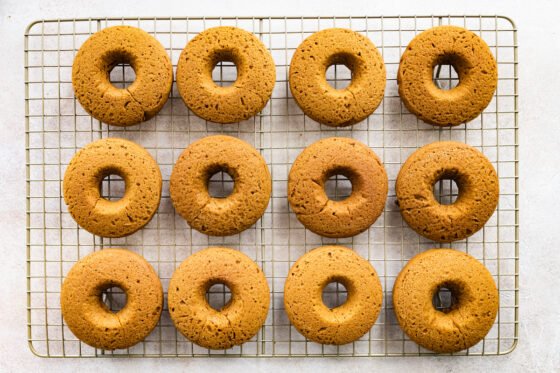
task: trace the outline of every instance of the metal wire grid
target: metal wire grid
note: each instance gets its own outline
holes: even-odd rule
[[[496,355],[508,353],[515,347],[518,337],[518,230],[517,49],[516,28],[508,18],[498,16],[397,16],[393,17],[359,17],[143,18],[44,20],[30,24],[25,36],[25,63],[27,178],[27,304],[29,346],[36,355],[50,357],[149,356],[402,356],[431,354],[408,339],[396,322],[391,301],[393,282],[399,271],[413,255],[428,248],[443,246],[417,236],[402,220],[395,202],[394,182],[401,165],[414,150],[423,145],[438,140],[457,140],[473,145],[485,153],[499,172],[501,193],[498,209],[483,229],[466,240],[447,245],[470,254],[483,262],[493,275],[500,292],[500,309],[494,326],[485,339],[459,355]],[[125,247],[141,254],[153,264],[166,290],[173,270],[192,253],[211,245],[222,245],[239,249],[263,267],[271,289],[271,308],[265,324],[257,336],[242,346],[220,351],[211,351],[192,344],[176,331],[165,308],[158,326],[143,342],[126,350],[104,351],[89,347],[75,338],[62,320],[59,303],[60,288],[65,275],[75,262],[89,253],[107,247]],[[118,23],[137,26],[154,35],[166,48],[175,67],[181,51],[189,40],[205,28],[221,25],[232,25],[254,32],[270,50],[276,63],[277,79],[271,100],[260,114],[244,122],[224,126],[204,121],[192,114],[184,105],[174,85],[170,99],[161,112],[150,121],[127,128],[110,127],[90,117],[74,98],[71,81],[71,66],[75,54],[83,42],[96,31]],[[192,230],[173,210],[168,194],[169,178],[174,161],[188,144],[207,135],[219,133],[235,136],[253,144],[266,159],[272,173],[273,191],[269,207],[260,221],[242,234],[222,238],[208,237]],[[346,135],[367,143],[383,160],[390,180],[390,190],[384,213],[367,232],[347,240],[322,238],[304,229],[289,209],[286,192],[287,176],[291,164],[304,147],[321,138]],[[409,41],[421,31],[441,24],[451,24],[465,27],[480,35],[489,45],[498,62],[499,82],[494,98],[482,115],[466,125],[441,129],[424,124],[406,110],[398,97],[396,79],[399,58]],[[68,213],[61,194],[61,182],[66,166],[76,151],[91,141],[109,136],[129,138],[147,148],[159,163],[164,180],[162,201],[158,212],[144,229],[126,238],[106,239],[94,236],[79,228]],[[382,282],[384,297],[382,312],[370,332],[354,343],[342,346],[325,346],[308,341],[291,326],[283,309],[283,284],[289,268],[301,255],[315,247],[334,243],[349,246],[373,264]],[[329,27],[347,27],[366,35],[376,44],[383,56],[387,70],[387,86],[383,103],[368,119],[351,127],[335,129],[320,125],[304,115],[292,99],[287,82],[289,62],[296,47],[311,33]],[[335,88],[347,85],[352,75],[346,67],[336,65],[327,71],[327,78]],[[350,183],[339,175],[327,183],[327,192],[334,198],[342,198],[351,191]],[[231,84],[237,74],[232,63],[220,63],[213,73],[218,84]],[[456,195],[456,186],[450,181],[441,181],[435,188],[436,196],[444,203],[450,203]],[[445,66],[435,72],[435,82],[444,88],[455,85],[457,79],[452,68]],[[112,71],[111,78],[115,85],[125,85],[134,79],[133,69],[123,65]],[[345,299],[345,289],[336,283],[326,288],[325,303],[334,306]],[[219,174],[211,180],[210,189],[218,195],[226,195],[232,181]],[[108,178],[103,183],[103,194],[109,198],[123,193],[123,183]],[[212,287],[208,300],[215,305],[229,297],[227,287]],[[125,302],[121,293],[108,291],[104,298],[111,308],[118,309]]]

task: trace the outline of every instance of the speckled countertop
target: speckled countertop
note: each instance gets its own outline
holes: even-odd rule
[[[557,217],[560,205],[557,188],[560,183],[560,125],[558,117],[560,77],[558,70],[560,47],[558,25],[559,2],[551,0],[534,2],[472,0],[468,2],[425,1],[377,2],[358,0],[351,3],[340,1],[274,1],[270,2],[232,1],[195,2],[169,1],[167,6],[153,0],[81,2],[66,0],[27,1],[3,0],[0,4],[0,38],[3,57],[0,61],[2,76],[0,83],[0,191],[0,236],[2,240],[2,269],[0,275],[3,285],[3,296],[0,305],[0,371],[96,371],[112,369],[128,370],[173,371],[283,371],[287,370],[346,371],[380,370],[399,371],[552,371],[560,366],[560,277],[556,272],[560,267],[560,254],[557,247],[560,240]],[[512,18],[518,27],[520,113],[519,117],[520,175],[520,332],[518,347],[510,355],[494,357],[353,358],[231,359],[43,359],[33,356],[27,345],[26,325],[25,220],[25,153],[23,59],[24,30],[31,21],[44,18],[143,16],[322,15],[502,14]]]

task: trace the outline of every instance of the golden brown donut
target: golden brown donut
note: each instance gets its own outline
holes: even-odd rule
[[[64,320],[74,335],[87,344],[96,348],[111,350],[131,347],[148,336],[158,323],[163,305],[163,291],[159,278],[150,264],[141,256],[128,250],[108,248],[88,255],[75,264],[70,270],[63,283],[60,297],[61,309]],[[102,292],[112,287],[120,287],[126,295],[126,305],[116,313],[111,311],[102,301]]]
[[[382,57],[372,42],[367,38],[358,33],[351,30],[338,28],[331,28],[314,33],[300,44],[294,54],[290,63],[289,80],[292,95],[305,114],[320,123],[335,127],[352,125],[363,120],[373,113],[383,98],[386,81],[386,72]],[[349,86],[343,89],[336,89],[329,84],[326,79],[326,72],[329,66],[342,63],[352,71],[352,80]]]
[[[492,99],[498,81],[497,64],[487,44],[478,36],[472,32],[463,28],[454,26],[440,26],[426,30],[415,37],[409,44],[401,58],[397,78],[400,97],[408,110],[427,123],[439,126],[452,126],[467,122],[475,118],[485,109]],[[448,90],[439,89],[433,82],[433,70],[436,65],[451,64],[459,76],[459,83],[455,88]]]
[[[368,261],[362,258],[351,250],[341,246],[325,246],[315,249],[300,257],[289,271],[284,288],[284,306],[289,319],[299,332],[307,338],[319,343],[340,345],[352,342],[358,339],[370,330],[377,318],[381,309],[383,295],[381,285],[375,270]],[[336,308],[330,309],[322,302],[322,290],[331,282],[341,283],[347,290],[347,301]]]
[[[405,333],[414,341],[425,348],[440,353],[456,352],[471,347],[483,339],[493,325],[499,306],[499,294],[492,276],[484,265],[468,254],[450,249],[432,249],[414,256],[401,271],[396,279],[393,290],[393,303],[398,322]],[[441,312],[433,306],[433,297],[443,287],[451,291],[452,296],[457,302]]]
[[[105,237],[121,237],[129,235],[144,227],[151,219],[158,208],[161,196],[162,177],[157,163],[144,148],[128,140],[117,138],[106,138],[91,143],[76,153],[65,171],[63,185],[64,200],[71,215],[81,227],[93,234]],[[125,194],[120,200],[112,201],[103,198],[100,193],[101,183],[104,177],[116,174],[123,178],[125,185]]]
[[[445,141],[426,145],[414,152],[406,161],[399,172],[396,183],[396,194],[402,217],[410,227],[422,236],[438,242],[450,242],[463,239],[470,236],[481,229],[496,209],[499,198],[499,179],[490,161],[480,152],[474,148],[463,143]],[[448,205],[439,204],[433,193],[433,185],[441,179],[450,179],[456,182],[459,192],[455,203]]]
[[[222,26],[205,30],[192,39],[181,53],[177,67],[177,86],[180,94],[188,108],[198,116],[206,120],[221,123],[231,123],[241,121],[252,117],[263,109],[271,96],[275,81],[275,65],[271,55],[262,42],[251,33],[236,27]],[[212,78],[212,72],[218,62],[234,62],[237,69],[237,79],[231,86],[223,87],[216,85]]]
[[[246,255],[238,251],[227,248],[211,247],[196,253],[186,259],[174,273],[169,284],[168,299],[168,306],[171,317],[177,329],[186,337],[193,342],[201,346],[212,349],[225,349],[242,344],[251,339],[259,330],[267,317],[270,300],[269,288],[265,277],[261,269]],[[204,296],[213,284],[224,284],[231,290],[231,299],[220,311],[211,307]]]
[[[356,235],[368,229],[375,221],[383,211],[388,191],[388,181],[386,172],[381,162],[374,152],[361,142],[350,138],[333,137],[320,140],[307,147],[296,159],[290,171],[288,181],[288,200],[299,221],[308,229],[320,235],[328,237],[348,237]],[[341,174],[347,177],[352,182],[352,194],[347,198],[340,201],[330,200],[324,189],[325,183],[331,176]]]
[[[72,82],[76,98],[88,113],[97,119],[110,125],[125,126],[136,124],[149,119],[156,115],[167,101],[172,85],[173,76],[171,61],[162,45],[152,36],[140,29],[128,26],[114,26],[99,31],[86,40],[77,53],[72,68]],[[124,89],[117,88],[109,81],[109,73],[118,63],[129,63],[136,75],[134,82]]]
[[[173,205],[177,211],[188,223],[191,227],[205,234],[215,236],[224,236],[238,233],[248,228],[258,220],[267,208],[271,192],[271,180],[269,171],[265,161],[256,149],[246,142],[230,136],[217,135],[206,137],[193,143],[181,154],[172,171],[170,182],[170,194]],[[233,178],[234,184],[232,193],[224,198],[216,198],[211,196],[208,191],[208,182],[212,175],[220,171],[226,172]]]

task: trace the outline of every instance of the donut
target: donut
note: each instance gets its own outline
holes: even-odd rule
[[[108,138],[99,140],[89,144],[76,153],[65,171],[63,183],[63,193],[65,202],[71,215],[78,224],[92,234],[104,237],[122,237],[132,234],[146,225],[157,211],[161,197],[162,177],[157,163],[144,148],[128,140],[117,138]],[[125,194],[119,201],[110,201],[101,196],[100,189],[103,178],[110,175],[118,175],[123,178],[125,185]]]
[[[284,287],[284,307],[289,319],[294,326],[303,336],[317,343],[340,345],[352,342],[358,339],[370,330],[377,318],[381,309],[383,295],[380,281],[375,270],[370,263],[348,248],[340,246],[324,246],[315,249],[300,257],[289,271]],[[331,282],[341,283],[347,290],[347,301],[336,308],[330,309],[322,302],[322,290]]]
[[[62,285],[60,297],[62,315],[66,324],[75,336],[85,343],[93,347],[107,350],[122,349],[130,347],[141,341],[150,334],[159,321],[163,304],[163,292],[161,283],[154,269],[142,256],[124,249],[110,248],[87,255],[71,268]],[[102,292],[112,287],[120,287],[126,295],[126,304],[119,312],[112,312],[102,301]]]
[[[374,152],[364,144],[351,138],[332,137],[320,140],[307,147],[296,159],[290,171],[288,179],[288,200],[299,221],[308,229],[321,236],[337,238],[354,236],[368,229],[375,221],[383,211],[388,191],[388,181],[386,172],[381,162]],[[352,184],[352,193],[348,198],[338,201],[329,199],[324,188],[325,183],[332,175],[342,174],[349,179]]]
[[[331,28],[314,33],[303,41],[298,47],[291,60],[289,72],[289,83],[291,92],[296,102],[305,114],[317,122],[334,127],[352,125],[365,119],[374,112],[383,98],[386,82],[386,72],[382,57],[372,42],[367,38],[358,33],[351,30],[338,28]],[[328,67],[337,64],[342,64],[352,71],[352,77],[350,85],[343,89],[336,89],[329,84],[326,79],[326,72]]]
[[[271,177],[265,161],[256,149],[246,142],[230,136],[217,135],[206,137],[193,143],[182,152],[173,169],[170,180],[170,194],[173,205],[177,212],[186,220],[191,227],[202,233],[213,236],[225,236],[239,233],[253,225],[262,215],[267,208],[271,192]],[[234,181],[233,193],[224,198],[213,198],[208,191],[208,183],[211,176],[220,171],[228,173]]]
[[[275,65],[271,55],[262,42],[251,33],[236,27],[222,26],[205,30],[190,41],[181,53],[177,67],[177,87],[183,100],[190,110],[203,119],[210,121],[224,124],[238,122],[254,116],[264,108],[271,96],[276,76]],[[237,79],[231,86],[223,87],[216,85],[212,78],[212,71],[219,62],[233,62],[237,70]]]
[[[499,294],[492,276],[484,265],[468,254],[450,249],[432,249],[414,256],[400,272],[395,282],[393,290],[393,302],[395,314],[402,329],[413,341],[425,348],[438,353],[456,352],[471,347],[484,338],[491,328],[496,317],[499,305]],[[433,298],[441,288],[447,288],[451,293],[456,303],[440,311],[433,306]]]
[[[396,183],[396,196],[402,217],[411,228],[419,234],[429,239],[439,242],[450,242],[464,239],[470,236],[482,228],[496,209],[499,198],[499,182],[497,174],[491,163],[481,152],[470,146],[462,143],[445,141],[426,145],[414,152],[406,161],[399,172]],[[455,202],[449,205],[440,204],[435,198],[433,192],[433,187],[436,182],[445,179],[452,179],[458,187],[458,196]]]
[[[186,338],[200,346],[211,349],[227,349],[244,343],[252,338],[264,323],[268,313],[270,298],[267,281],[261,269],[246,255],[233,249],[218,247],[210,247],[194,254],[186,259],[173,274],[169,284],[168,299],[168,308],[174,325]],[[224,284],[231,290],[231,299],[221,310],[213,309],[205,298],[206,293],[213,284]]]
[[[408,110],[427,123],[439,126],[454,126],[474,119],[488,106],[496,89],[498,79],[497,64],[487,44],[476,34],[463,28],[454,26],[439,26],[427,30],[419,34],[410,42],[402,56],[399,66],[397,77],[399,95]],[[456,71],[459,79],[459,84],[451,90],[440,90],[433,82],[433,70],[436,65],[451,64]]]
[[[76,97],[84,109],[93,117],[107,124],[119,126],[129,126],[148,120],[157,114],[167,101],[172,85],[173,75],[171,61],[162,45],[153,37],[141,29],[128,26],[114,26],[102,30],[89,37],[80,48],[74,60],[72,68],[72,83]],[[124,89],[117,88],[109,81],[109,72],[120,63],[129,63],[136,75],[134,82]]]

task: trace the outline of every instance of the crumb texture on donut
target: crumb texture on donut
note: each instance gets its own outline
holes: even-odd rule
[[[227,26],[222,26],[204,30],[189,42],[181,54],[177,68],[177,87],[185,103],[195,114],[203,119],[219,123],[233,123],[247,119],[255,115],[263,109],[271,96],[276,77],[275,65],[271,55],[262,42],[253,34],[239,28]],[[212,71],[218,62],[233,62],[237,70],[237,79],[231,86],[223,87],[216,85],[212,78]]]
[[[304,255],[293,265],[288,274],[284,288],[284,304],[286,312],[291,322],[302,335],[309,339],[318,343],[340,345],[352,342],[358,339],[370,330],[377,318],[381,309],[383,293],[379,279],[375,270],[370,263],[348,248],[340,246],[324,246],[315,249]],[[348,293],[346,302],[336,308],[330,309],[323,303],[322,296],[323,289],[331,282],[338,282],[344,285]]]
[[[361,233],[371,226],[383,211],[388,191],[388,181],[385,169],[376,154],[364,144],[351,138],[334,137],[320,140],[307,147],[296,159],[290,171],[288,179],[288,197],[290,205],[299,220],[307,229],[326,237],[348,237]],[[346,199],[339,201],[329,199],[325,191],[324,186],[328,178],[337,174],[341,174],[347,177],[352,183],[352,194]]]
[[[80,103],[89,114],[107,124],[121,126],[133,125],[149,119],[156,115],[167,101],[171,89],[173,77],[171,61],[162,45],[151,35],[140,29],[128,26],[114,26],[102,30],[94,34],[83,43],[75,57],[72,69],[72,83],[76,97]],[[135,81],[124,89],[117,88],[109,81],[109,73],[118,63],[128,63],[133,68],[136,75]]]
[[[170,282],[168,294],[168,306],[171,317],[177,329],[186,337],[193,342],[206,348],[215,349],[225,349],[248,342],[258,331],[267,317],[270,300],[269,288],[265,277],[261,269],[246,255],[230,248],[211,247],[196,253],[186,259],[174,273]],[[207,291],[212,285],[218,283],[224,284],[231,290],[231,300],[220,310],[216,310],[210,306],[205,297]]]
[[[65,172],[63,186],[64,200],[72,217],[81,227],[94,234],[105,237],[121,237],[132,234],[147,224],[156,212],[161,198],[162,177],[157,163],[144,148],[128,140],[117,138],[108,138],[92,142],[75,154]],[[112,201],[103,198],[100,193],[100,185],[104,177],[117,174],[122,177],[125,183],[125,194],[120,200]]]
[[[222,236],[235,234],[247,229],[259,219],[267,208],[271,192],[271,180],[269,171],[265,161],[256,149],[246,142],[230,136],[217,135],[206,137],[193,143],[182,153],[174,166],[170,180],[170,195],[175,209],[189,224],[193,228],[205,234],[217,236]],[[220,171],[226,172],[232,177],[234,184],[232,193],[224,198],[213,198],[208,191],[208,181],[213,174]]]
[[[446,141],[429,144],[414,152],[406,161],[399,172],[396,183],[396,194],[402,217],[410,227],[422,236],[438,242],[450,242],[460,240],[472,235],[482,228],[495,211],[499,198],[499,181],[497,173],[491,163],[480,151],[464,143]],[[457,184],[459,191],[456,201],[449,205],[442,205],[434,198],[433,187],[435,183],[443,179],[451,179]]]
[[[292,95],[304,113],[319,123],[331,126],[348,126],[366,119],[379,105],[383,97],[386,81],[386,72],[382,57],[372,42],[367,37],[348,29],[332,28],[316,32],[301,43],[295,52],[290,64],[289,82]],[[326,71],[332,64],[345,64],[352,72],[352,80],[349,86],[343,89],[335,89],[326,81]]]
[[[108,248],[85,256],[73,266],[64,280],[61,291],[61,309],[64,320],[74,335],[87,344],[97,348],[109,350],[128,348],[141,341],[148,336],[158,323],[163,306],[163,290],[157,274],[148,262],[141,256],[128,250]],[[127,294],[127,302],[119,312],[112,312],[101,301],[102,291],[115,286],[120,288]]]
[[[457,352],[473,346],[485,337],[493,325],[499,306],[499,294],[492,276],[484,265],[468,254],[450,249],[431,249],[412,258],[399,274],[395,282],[393,293],[393,303],[398,322],[405,333],[414,341],[423,347],[439,353]],[[433,296],[442,287],[448,288],[457,299],[457,303],[445,312],[436,310],[432,303]]]
[[[441,126],[452,126],[467,122],[477,117],[489,104],[497,87],[498,77],[497,63],[485,41],[474,33],[461,27],[451,26],[438,26],[422,32],[411,41],[402,56],[397,76],[399,94],[407,109],[426,123]],[[455,88],[448,90],[439,89],[433,82],[433,68],[439,64],[449,64],[453,66],[459,76],[459,83]]]

